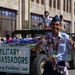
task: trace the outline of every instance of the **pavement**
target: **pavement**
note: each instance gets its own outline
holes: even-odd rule
[[[75,70],[69,70],[69,75],[75,75]],[[20,74],[16,74],[7,73],[7,74],[4,75],[22,75]],[[3,74],[2,73],[2,75],[3,75]]]
[[[0,73],[0,75],[24,75],[22,74],[15,74],[9,73],[3,74],[5,73]],[[69,75],[75,75],[75,69],[73,70],[69,70]]]
[[[75,75],[75,70],[69,70],[69,75]]]

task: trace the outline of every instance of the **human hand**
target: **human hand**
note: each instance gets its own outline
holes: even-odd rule
[[[42,24],[43,23],[38,23],[38,26],[41,26]]]
[[[75,53],[75,45],[72,39],[70,37],[68,41],[69,45],[73,46],[72,47],[72,49]]]
[[[31,25],[34,27],[39,26],[37,24],[33,24],[35,25]]]
[[[69,37],[68,44],[72,46],[74,42],[73,41],[71,37],[70,39]]]
[[[47,24],[44,24],[44,27],[47,28],[48,27]]]
[[[51,56],[49,55],[48,55],[46,60],[49,61],[50,61]]]
[[[34,27],[37,25],[32,25]]]
[[[40,40],[40,44],[43,45],[45,41],[44,38],[44,36],[42,36]]]

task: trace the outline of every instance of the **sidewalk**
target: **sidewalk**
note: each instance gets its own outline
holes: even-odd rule
[[[75,70],[69,70],[69,75],[75,75]]]

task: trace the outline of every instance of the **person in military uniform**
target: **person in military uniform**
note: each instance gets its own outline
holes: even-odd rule
[[[45,52],[47,55],[47,59],[48,57],[47,61],[44,66],[44,71],[42,75],[69,75],[65,62],[67,59],[67,54],[66,47],[68,46],[71,50],[75,51],[75,45],[72,39],[71,40],[71,36],[70,38],[69,35],[63,32],[60,32],[61,27],[60,22],[60,18],[59,20],[58,15],[55,15],[53,18],[50,26],[52,30],[52,32],[47,33],[49,34],[44,35],[40,41],[34,48],[36,51],[38,46],[38,48],[40,48],[45,46]]]
[[[43,30],[44,29],[50,29],[51,31],[50,24],[52,19],[50,18],[49,13],[48,11],[45,11],[44,14],[42,23],[39,23],[35,25],[33,25],[33,27],[37,26],[41,26]]]
[[[59,19],[60,17],[60,19],[61,31],[64,32],[65,32],[66,28],[66,24],[63,19],[63,15],[60,15]]]

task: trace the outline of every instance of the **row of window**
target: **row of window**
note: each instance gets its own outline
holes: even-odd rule
[[[41,4],[45,5],[44,4],[44,0],[41,0]],[[36,0],[37,3],[39,3],[39,0]],[[34,0],[30,0],[33,1],[34,3]]]
[[[71,13],[71,0],[63,0],[63,11],[65,11]],[[56,0],[49,0],[49,6],[52,7],[52,3],[53,3],[53,7],[56,8],[56,3],[57,3],[57,9],[60,9],[60,0],[57,0],[57,2],[56,2]],[[41,4],[43,4],[44,5],[44,2],[45,0],[41,0]],[[39,3],[39,0],[36,0],[37,3]],[[34,1],[34,0],[31,0],[31,1]],[[53,1],[53,2],[52,2]]]
[[[71,0],[63,0],[63,10],[71,13]]]

